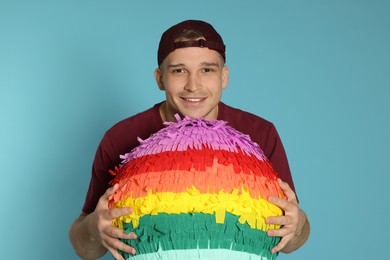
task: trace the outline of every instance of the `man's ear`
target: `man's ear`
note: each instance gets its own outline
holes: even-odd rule
[[[229,78],[229,70],[228,66],[224,66],[222,70],[222,88],[225,89],[227,87]]]
[[[156,82],[160,90],[165,90],[165,87],[163,83],[162,77],[162,73],[160,68],[156,68],[154,72],[154,76],[156,80]]]

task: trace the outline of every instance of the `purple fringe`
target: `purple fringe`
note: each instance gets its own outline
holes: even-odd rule
[[[266,158],[259,145],[251,140],[249,136],[238,131],[228,125],[226,121],[216,120],[192,119],[188,117],[182,119],[176,114],[177,122],[165,122],[166,127],[144,140],[138,138],[140,145],[135,148],[129,153],[119,156],[123,160],[121,165],[133,159],[146,155],[155,154],[168,151],[184,151],[188,149],[194,149],[201,150],[203,146],[215,150],[224,150],[232,152],[238,152],[237,147],[241,149],[243,153],[249,156],[254,155],[260,160],[265,160]]]

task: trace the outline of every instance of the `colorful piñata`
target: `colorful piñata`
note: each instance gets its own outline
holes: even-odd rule
[[[281,209],[266,200],[271,195],[285,197],[277,182],[278,176],[258,145],[250,140],[249,136],[243,134],[228,126],[226,122],[217,120],[208,121],[200,119],[180,118],[176,116],[178,123],[165,123],[166,127],[145,140],[140,140],[140,145],[127,154],[121,156],[123,163],[111,173],[116,175],[111,184],[119,184],[117,191],[110,199],[110,207],[132,207],[134,213],[114,220],[114,225],[129,232],[135,232],[139,237],[135,240],[125,240],[125,242],[135,248],[138,253],[134,256],[122,252],[125,259],[275,259],[276,255],[269,252],[281,239],[267,236],[266,231],[280,227],[264,223],[267,216],[276,216],[284,214]]]

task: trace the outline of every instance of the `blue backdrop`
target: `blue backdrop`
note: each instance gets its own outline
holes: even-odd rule
[[[388,198],[389,168],[385,166],[389,159],[390,107],[390,2],[385,0],[269,1],[133,1],[127,0],[97,1],[37,1],[0,0],[0,120],[1,222],[1,259],[77,259],[68,240],[68,227],[81,211],[90,177],[90,169],[95,150],[104,132],[117,121],[143,110],[164,98],[154,82],[153,71],[156,66],[156,52],[161,33],[170,26],[185,19],[203,19],[213,24],[223,37],[227,46],[227,63],[230,68],[230,82],[223,95],[223,101],[259,115],[275,123],[283,140],[290,162],[301,205],[311,219],[312,231],[310,240],[304,247],[290,255],[281,255],[279,259],[390,259],[388,247],[389,217]]]

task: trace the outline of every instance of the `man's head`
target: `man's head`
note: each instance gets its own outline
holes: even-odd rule
[[[195,20],[186,20],[171,27],[163,33],[159,44],[158,55],[158,65],[160,66],[166,57],[173,51],[179,48],[192,47],[205,47],[212,50],[216,51],[220,54],[224,61],[226,61],[225,50],[225,46],[221,36],[218,33],[210,24],[203,21]]]
[[[225,46],[220,36],[210,24],[200,21],[189,20],[175,25],[166,31],[162,36],[159,47],[158,54],[158,61],[159,65],[154,74],[160,90],[164,90],[166,95],[166,100],[160,108],[160,113],[163,119],[167,121],[175,121],[174,114],[178,113],[182,116],[187,116],[194,118],[216,119],[218,114],[218,104],[222,95],[222,90],[227,86],[228,78],[228,68],[225,64]]]

